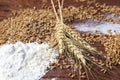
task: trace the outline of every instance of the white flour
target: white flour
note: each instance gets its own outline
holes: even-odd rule
[[[57,50],[56,52],[55,50],[50,48],[48,44],[42,43],[43,44],[33,43],[27,43],[25,44],[21,42],[17,42],[16,44],[4,44],[4,45],[0,47],[0,80],[38,80],[45,75],[47,71],[47,67],[50,67],[49,64],[50,63],[56,62],[57,61],[56,57],[58,56]]]
[[[108,31],[108,30],[112,30],[113,35],[114,34],[114,30],[115,31],[120,33],[120,24],[114,24],[110,22],[102,22],[100,23],[94,22],[90,20],[86,21],[85,23],[81,23],[75,24],[75,28],[80,31],[90,32],[91,33],[95,33],[97,29],[98,30],[102,33],[105,34],[109,34]]]

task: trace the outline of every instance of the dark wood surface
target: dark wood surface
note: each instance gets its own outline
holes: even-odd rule
[[[17,10],[23,8],[34,8],[32,7],[40,8],[44,5],[48,5],[46,6],[51,5],[50,2],[50,0],[0,0],[0,20],[4,20],[2,19],[6,18],[10,16],[10,12],[13,10]],[[120,0],[96,0],[99,1],[101,3],[105,3],[109,5],[115,5],[120,6]],[[64,0],[65,2],[64,1],[64,6],[72,5],[76,6],[80,6],[78,5],[83,4],[85,3],[79,3],[75,2],[78,0]]]
[[[51,5],[50,2],[50,0],[0,0],[0,21],[1,21],[6,18],[11,16],[10,14],[12,10],[17,10],[23,8],[31,8],[35,7],[39,9],[40,7],[41,9],[43,5]],[[51,80],[53,78],[57,78],[57,80],[78,80],[78,76],[73,79],[68,76],[68,75],[71,71],[72,70],[65,69],[61,69],[57,67],[57,68],[54,69],[49,71],[41,80]],[[115,5],[120,6],[120,0],[97,0],[101,3],[105,3],[109,5]],[[71,5],[78,6],[82,3],[76,3],[75,0],[65,0],[64,5],[65,6]],[[118,67],[117,70],[113,70],[114,74],[118,75],[118,78],[114,79],[115,80],[120,80],[120,76],[119,78],[120,73],[119,71],[120,67]],[[105,78],[101,80],[114,80],[111,78],[112,79],[107,79],[106,76],[102,76]],[[100,49],[103,49],[99,47],[101,47],[102,46],[97,44],[96,45],[94,45]]]

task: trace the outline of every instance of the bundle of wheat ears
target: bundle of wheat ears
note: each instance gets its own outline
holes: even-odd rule
[[[57,10],[56,12],[55,6],[53,2],[53,0],[51,0],[51,1],[55,15],[57,20],[56,22],[55,31],[56,29],[55,36],[54,44],[53,41],[51,42],[50,43],[53,48],[56,44],[58,44],[58,48],[60,55],[61,56],[63,57],[64,55],[64,59],[66,58],[70,63],[70,64],[74,66],[75,70],[79,70],[79,74],[80,78],[82,78],[86,77],[88,79],[86,80],[100,80],[102,79],[98,79],[95,75],[96,74],[105,73],[109,75],[109,76],[112,75],[111,69],[110,71],[111,66],[108,66],[107,61],[107,59],[105,55],[103,54],[101,54],[94,48],[83,39],[77,31],[69,26],[65,25],[63,21],[62,12],[63,4],[64,0],[61,1],[61,5],[60,6],[60,1],[58,0],[59,12],[60,17],[58,17]],[[93,78],[89,79],[89,74]],[[93,67],[97,67],[97,69],[95,68]],[[101,70],[99,71],[96,70]],[[95,72],[97,73],[94,73]]]

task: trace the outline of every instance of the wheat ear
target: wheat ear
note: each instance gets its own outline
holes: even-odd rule
[[[64,33],[63,26],[61,26],[62,22],[61,24],[57,23],[56,26],[56,36],[55,34],[56,38],[57,42],[58,40],[59,53],[62,54],[63,53],[65,48],[64,41],[65,36]]]
[[[83,50],[78,48],[78,47],[75,46],[69,38],[65,38],[65,43],[67,44],[68,50],[69,52],[73,53],[73,54],[79,61],[80,59],[84,66],[85,64],[86,66],[86,62],[82,53]]]
[[[72,38],[77,41],[79,41],[77,42],[85,48],[89,49],[91,51],[96,51],[95,48],[91,47],[90,44],[87,43],[84,39],[80,37],[79,33],[73,29],[70,28],[72,27],[67,26],[66,25],[64,29],[70,36],[71,34],[71,38]]]

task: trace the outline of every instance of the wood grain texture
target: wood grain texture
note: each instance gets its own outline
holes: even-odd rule
[[[11,14],[10,14],[12,10],[17,10],[23,8],[31,8],[36,7],[38,9],[42,8],[43,5],[49,6],[50,4],[51,6],[50,1],[51,0],[0,0],[0,21],[2,21],[2,20],[7,18],[11,16]],[[51,80],[52,78],[56,78],[58,80],[79,80],[79,77],[78,76],[72,79],[67,75],[72,71],[70,70],[65,69],[61,70],[61,69],[57,67],[57,68],[54,69],[49,71],[42,79],[39,80]],[[96,0],[99,1],[101,3],[105,3],[109,5],[115,5],[120,6],[120,0]],[[76,3],[75,0],[65,0],[65,2],[64,6],[72,5],[76,6],[80,6],[78,5],[83,4],[85,3]],[[118,75],[120,75],[120,71],[118,70],[120,70],[120,66],[118,66],[117,69],[114,69],[113,72],[116,76],[117,75],[115,79],[114,80],[120,80],[120,76]],[[104,48],[98,43],[97,42],[94,46],[101,50]],[[110,79],[108,79],[106,75],[104,75],[102,80],[113,80],[112,78]],[[98,77],[100,77],[99,74]]]

